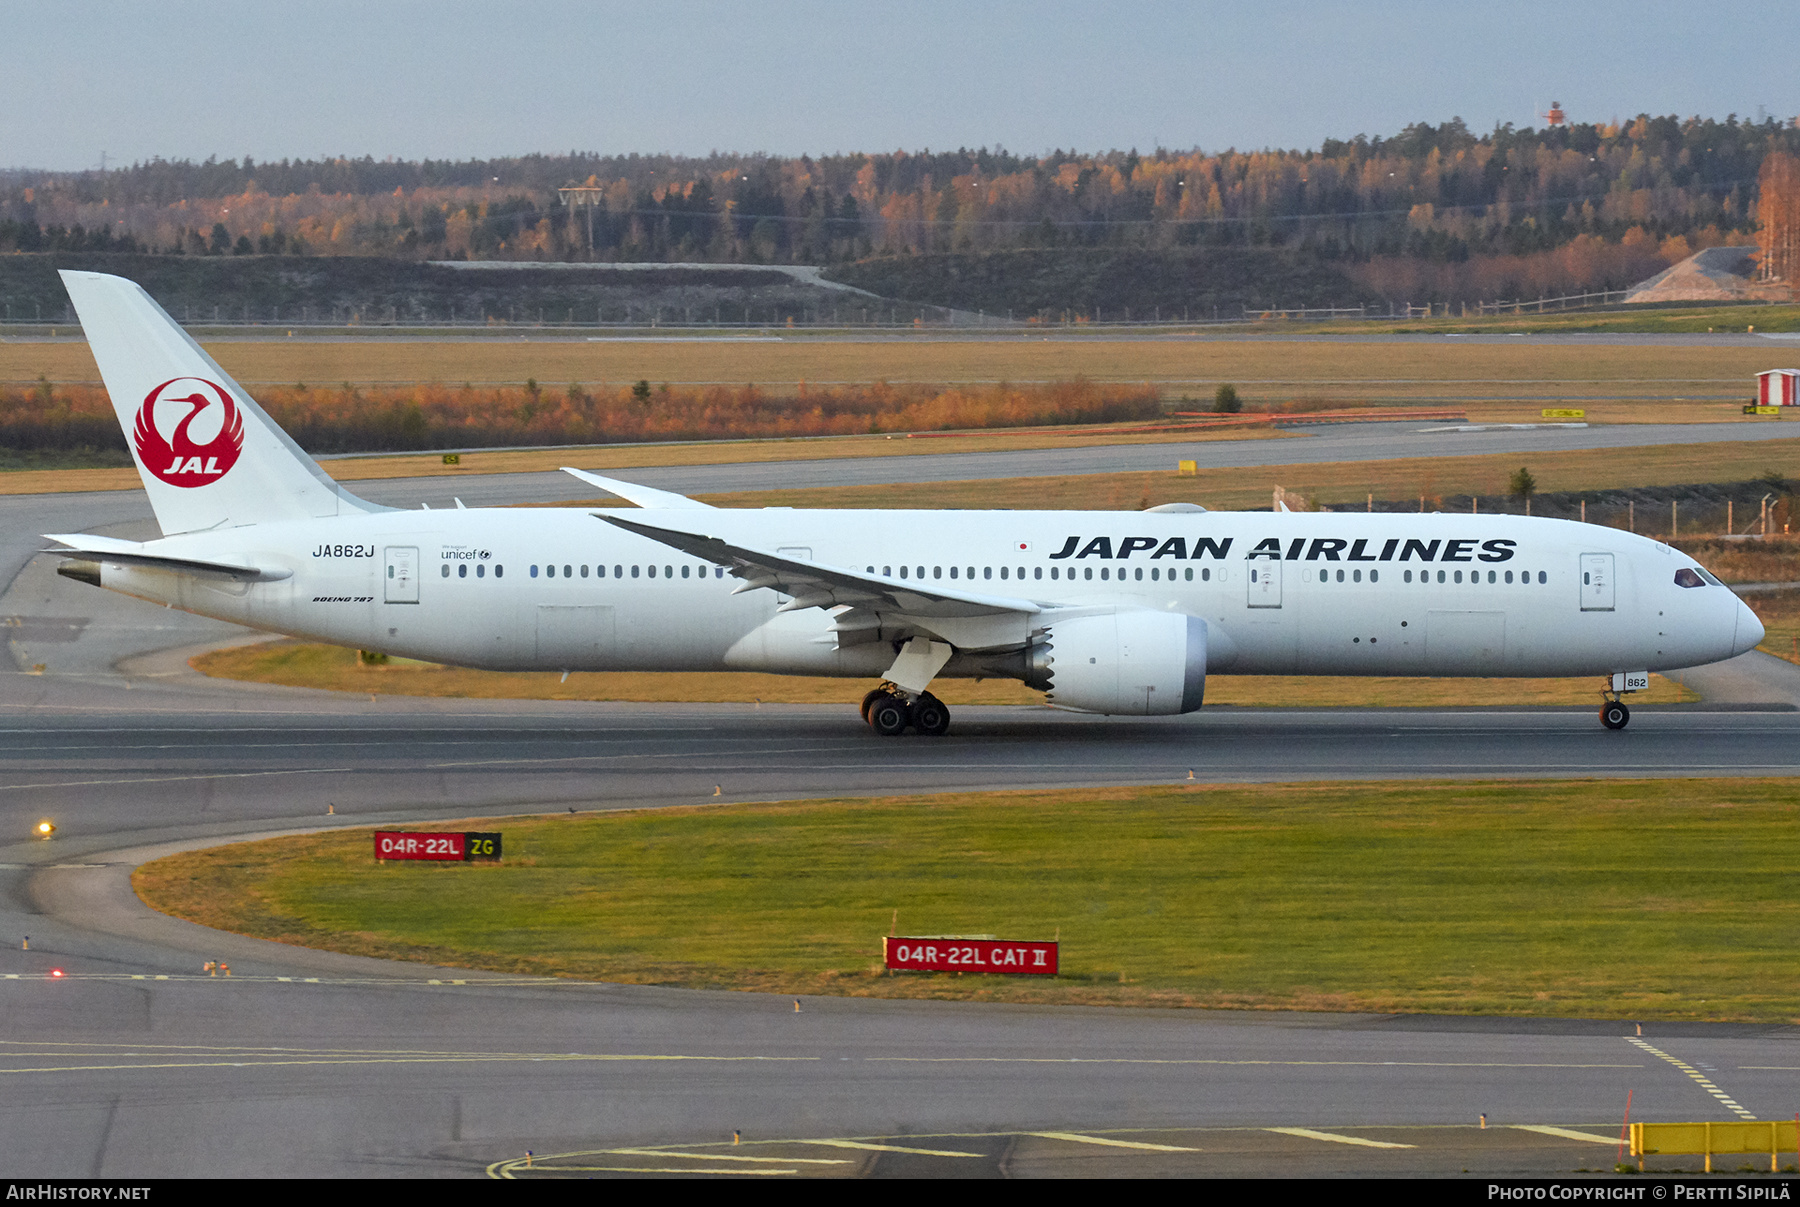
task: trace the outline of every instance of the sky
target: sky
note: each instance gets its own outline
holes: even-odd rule
[[[1659,114],[1790,118],[1800,112],[1800,28],[1792,1],[1745,0],[1720,9],[1665,1],[1478,4],[1376,0],[1150,3],[1043,0],[723,3],[590,0],[387,0],[158,0],[0,0],[9,66],[0,85],[0,166],[72,170],[151,159],[372,157],[461,159],[571,151],[703,154],[713,150],[783,154],[1000,147],[1016,152],[1315,147],[1325,138],[1396,132],[1409,123],[1462,117],[1474,131],[1535,124],[1554,100],[1576,121]]]

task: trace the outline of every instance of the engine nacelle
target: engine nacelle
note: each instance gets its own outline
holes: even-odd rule
[[[1095,713],[1133,715],[1169,715],[1196,711],[1202,704],[1207,661],[1207,625],[1203,619],[1183,614],[1142,609],[1123,609],[1112,613],[1078,617],[1052,623],[1042,642],[1032,648],[1030,660],[1044,680],[1048,700],[1058,706]]]

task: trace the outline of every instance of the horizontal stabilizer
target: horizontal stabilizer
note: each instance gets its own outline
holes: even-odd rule
[[[46,538],[71,547],[67,549],[50,549],[43,552],[72,556],[86,555],[99,562],[169,570],[175,572],[247,582],[279,581],[291,577],[293,572],[285,567],[267,567],[250,564],[188,558],[148,552],[142,543],[87,534],[46,534]]]
[[[570,467],[562,467],[563,471],[585,482],[626,500],[641,508],[652,509],[715,510],[711,506],[683,495],[606,477]]]

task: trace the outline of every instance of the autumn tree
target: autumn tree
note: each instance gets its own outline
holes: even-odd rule
[[[1794,282],[1800,275],[1800,158],[1786,152],[1775,152],[1765,157],[1759,174],[1758,239],[1761,250],[1761,276],[1766,281]]]

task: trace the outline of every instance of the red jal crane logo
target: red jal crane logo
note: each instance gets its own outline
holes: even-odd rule
[[[199,378],[185,377],[170,380],[149,391],[137,415],[133,438],[141,465],[160,481],[183,488],[202,486],[218,480],[232,468],[241,453],[244,439],[242,416],[229,392],[214,382]],[[197,443],[189,433],[194,422],[217,405],[217,431],[207,443]],[[165,439],[156,421],[158,405],[170,408],[183,404],[190,409],[176,422],[171,436]]]

